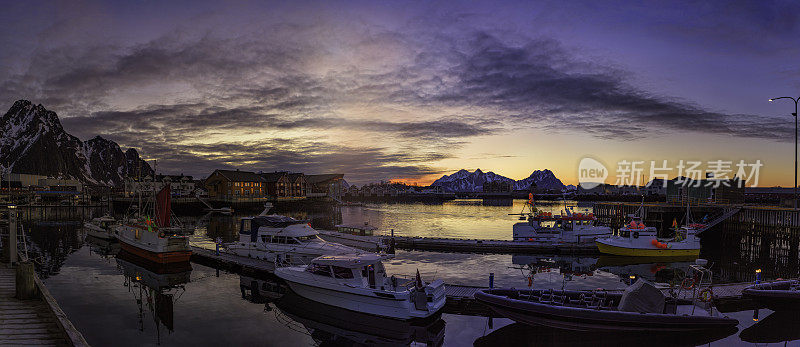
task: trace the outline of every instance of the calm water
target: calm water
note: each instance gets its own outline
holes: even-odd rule
[[[250,290],[253,283],[271,288],[278,285],[274,279],[243,277],[192,263],[190,269],[157,269],[129,256],[114,257],[118,245],[86,237],[78,226],[63,222],[56,223],[28,223],[34,254],[44,264],[38,269],[49,289],[73,322],[93,346],[149,345],[254,345],[275,346],[387,344],[404,345],[411,343],[454,346],[481,345],[586,344],[637,344],[646,342],[625,340],[618,336],[585,336],[548,329],[535,329],[502,319],[443,314],[440,319],[413,326],[383,321],[307,301],[294,295],[281,296],[280,291],[262,291],[254,296]],[[415,251],[398,251],[397,256],[386,264],[388,272],[411,275],[418,269],[425,280],[442,279],[447,283],[478,285],[488,285],[488,273],[494,273],[496,286],[527,287],[530,269],[538,269],[533,285],[540,288],[611,289],[623,288],[630,274],[665,283],[682,276],[691,262],[639,264],[636,260],[611,257],[587,257],[443,253]],[[399,235],[508,239],[515,218],[506,214],[520,212],[524,201],[517,201],[511,206],[482,206],[479,201],[465,200],[436,205],[412,204],[387,204],[346,207],[316,214],[307,214],[301,211],[280,211],[295,216],[310,219],[315,227],[329,228],[338,223],[368,223],[383,230],[393,229]],[[722,237],[703,240],[703,256],[711,260],[718,281],[748,280],[755,268],[762,267],[766,277],[797,277],[796,259],[769,256],[770,252],[748,254],[749,247]],[[769,310],[759,310],[760,323],[754,326],[753,311],[728,313],[740,321],[739,332],[715,341],[712,345],[751,344],[745,341],[800,345],[800,335],[794,331],[800,324],[800,317],[771,315]],[[198,226],[191,242],[209,248],[214,237],[233,240],[238,216],[211,215],[183,220]],[[556,204],[538,207],[558,211],[564,206]],[[701,339],[689,343],[706,343]]]

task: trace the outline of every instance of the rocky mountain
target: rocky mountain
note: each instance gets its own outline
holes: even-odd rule
[[[535,184],[538,189],[550,189],[560,191],[565,189],[565,185],[548,169],[535,171],[527,178],[517,181],[494,173],[490,171],[485,173],[478,169],[472,172],[462,169],[450,175],[445,175],[433,182],[431,186],[441,186],[445,192],[478,192],[482,191],[484,183],[489,182],[501,181],[510,183],[515,190],[526,190],[530,188],[531,184]]]
[[[125,177],[138,175],[140,167],[142,176],[152,174],[152,168],[140,158],[135,148],[124,151],[114,142],[98,136],[84,142],[64,130],[55,112],[45,109],[41,104],[35,105],[26,100],[18,100],[0,119],[0,173],[8,172],[34,174],[55,177],[77,179],[86,183],[106,185],[110,186],[122,184]]]

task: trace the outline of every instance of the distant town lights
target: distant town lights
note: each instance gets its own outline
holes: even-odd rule
[[[755,272],[757,273],[761,273],[761,269],[756,269]]]

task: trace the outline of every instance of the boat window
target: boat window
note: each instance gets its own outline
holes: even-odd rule
[[[312,264],[305,270],[316,275],[331,277],[331,274],[330,267],[326,265]]]
[[[336,266],[332,266],[333,272],[335,278],[349,279],[354,278],[352,270],[348,268]]]
[[[242,230],[248,232],[251,230],[251,220],[249,219],[243,219],[242,222]]]
[[[297,244],[300,242],[294,238],[290,237],[286,237],[286,243],[289,244]]]
[[[307,241],[311,241],[319,238],[318,237],[317,235],[307,235],[309,236],[305,236],[297,237],[297,240],[302,241],[300,242]]]
[[[262,242],[265,243],[269,243],[270,241],[269,237],[271,236],[266,235],[262,235],[261,238]]]

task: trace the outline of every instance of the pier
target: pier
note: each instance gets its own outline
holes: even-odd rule
[[[447,238],[408,237],[395,236],[394,241],[395,247],[401,249],[454,252],[497,253],[528,253],[551,254],[592,255],[598,255],[599,251],[594,243],[576,244],[550,244],[522,241],[500,240],[463,239]]]
[[[33,270],[34,268],[27,255],[27,246],[23,229],[18,227],[15,209],[6,209],[9,218],[0,223],[0,233],[4,258],[0,262],[0,345],[52,345],[89,346],[82,335],[74,326]]]

